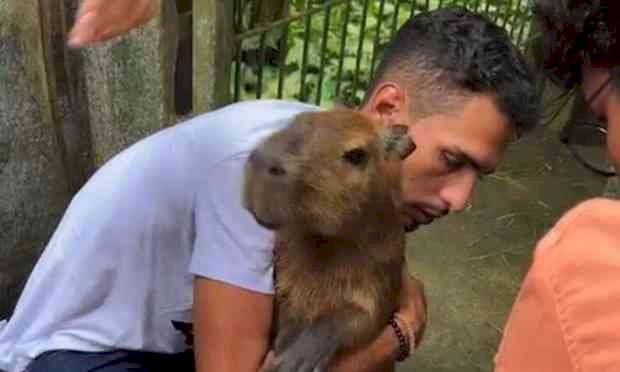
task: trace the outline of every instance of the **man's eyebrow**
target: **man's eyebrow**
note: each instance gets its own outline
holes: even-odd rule
[[[478,161],[460,149],[456,148],[455,151],[455,155],[459,157],[467,163],[477,171],[482,174],[487,175],[491,174],[495,172],[495,167],[491,166],[487,166]]]

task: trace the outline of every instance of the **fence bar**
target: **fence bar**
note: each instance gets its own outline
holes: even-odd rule
[[[489,13],[489,18],[492,19],[493,23],[494,23],[499,26],[500,19],[501,17],[500,12],[500,8],[501,7],[497,6],[493,15],[491,16]]]
[[[264,68],[265,60],[265,47],[266,37],[267,33],[263,33],[260,38],[259,45],[259,67],[257,75],[257,80],[256,99],[260,99],[262,95],[262,84]]]
[[[520,13],[522,1],[518,1],[517,7],[516,8],[516,12]],[[513,38],[515,34],[515,28],[517,27],[512,27],[510,31],[510,37]]]
[[[242,78],[241,73],[242,69],[241,62],[241,52],[242,50],[241,41],[238,41],[236,47],[235,63],[234,86],[234,101],[238,101],[240,97],[240,83]]]
[[[250,19],[249,28],[252,29],[254,28],[260,19],[262,13],[263,1],[264,0],[254,0],[255,8],[252,13],[252,17]]]
[[[521,26],[520,27],[519,32],[516,43],[519,45],[521,45],[523,41],[523,33],[527,22],[521,22]]]
[[[278,21],[273,22],[267,25],[258,27],[254,29],[246,31],[235,36],[236,40],[244,39],[261,33],[266,32],[283,25],[291,23],[295,21],[303,18],[307,16],[313,15],[320,12],[329,7],[334,7],[338,5],[346,2],[350,2],[352,0],[336,0],[324,3],[316,7],[299,13],[293,16],[287,17]]]
[[[488,16],[490,8],[491,2],[487,0],[486,3],[485,10],[484,8],[484,13]]]
[[[242,76],[241,77],[242,67],[241,57],[242,53],[242,40],[234,41],[235,50],[234,65],[235,63],[234,72],[234,86],[233,99],[235,102],[240,100],[240,88]],[[235,0],[234,3],[234,10],[233,10],[235,26],[234,32],[238,33],[242,32],[243,8],[243,0]]]
[[[505,29],[508,23],[508,21],[511,17],[511,15],[513,11],[512,0],[508,0],[507,10],[502,27],[503,28]],[[514,28],[514,25],[513,26]]]
[[[397,30],[398,26],[398,18],[400,7],[400,3],[402,3],[398,0],[396,0],[392,25],[392,29],[390,34],[390,38],[391,40],[394,36]]]
[[[288,53],[288,48],[287,44],[288,40],[288,34],[289,24],[285,24],[282,26],[284,30],[281,38],[279,44],[280,44],[279,51],[279,59],[278,89],[277,95],[280,100],[283,96],[283,90],[286,71],[285,72],[286,62],[286,57]]]
[[[329,31],[330,20],[331,12],[331,7],[328,7],[324,18],[322,39],[321,50],[321,57],[319,73],[317,89],[316,100],[316,105],[320,105],[321,102],[322,88],[323,83],[325,66],[326,56],[326,48]]]
[[[312,14],[309,14],[306,16],[305,23],[304,39],[302,61],[300,83],[300,100],[305,102],[306,98],[305,92],[306,80],[306,75],[309,44],[311,21]],[[307,0],[306,7],[307,5],[307,9],[310,9],[313,0]]]
[[[367,17],[368,10],[369,6],[369,0],[364,0],[364,6],[361,23],[360,30],[359,40],[356,58],[356,65],[355,72],[353,78],[352,93],[354,98],[356,96],[357,86],[358,85],[359,73],[361,65],[361,61],[363,50],[363,44],[364,40]]]
[[[379,18],[377,22],[377,26],[374,43],[373,44],[372,58],[371,62],[370,75],[372,76],[373,74],[376,61],[377,51],[380,38],[381,29],[384,10],[385,0],[381,0],[379,12]]]
[[[336,84],[335,95],[338,96],[340,95],[342,76],[343,62],[345,58],[345,50],[347,31],[348,24],[351,7],[351,0],[348,0],[345,12],[343,25],[341,37],[339,60],[337,76],[337,80]]]
[[[242,0],[235,0],[236,10],[235,9],[236,13],[235,12],[236,18],[236,27],[235,32],[238,33],[242,32],[243,22],[242,24],[243,18],[243,7]]]
[[[481,0],[476,0],[473,11],[478,12],[479,9],[481,4]]]

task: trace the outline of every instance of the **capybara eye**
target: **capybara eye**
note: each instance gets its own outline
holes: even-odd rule
[[[344,159],[348,162],[354,165],[358,166],[362,166],[367,163],[368,157],[368,153],[362,148],[355,148],[353,149],[345,152],[343,156]]]

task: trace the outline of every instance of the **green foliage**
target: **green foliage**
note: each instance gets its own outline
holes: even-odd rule
[[[499,25],[504,27],[518,45],[523,46],[524,40],[529,34],[530,10],[525,0],[386,0],[382,1],[362,0],[341,1],[327,0],[290,0],[289,17],[294,17],[309,8],[324,7],[320,12],[296,19],[288,24],[288,32],[284,32],[286,25],[269,30],[265,36],[265,45],[272,48],[279,57],[285,57],[284,63],[264,63],[262,70],[261,98],[279,98],[301,100],[329,106],[338,101],[356,105],[360,103],[383,48],[393,34],[411,15],[422,11],[450,5],[459,5],[481,12]],[[241,63],[239,100],[257,98],[260,58]],[[260,49],[260,35],[244,39],[242,50],[247,51]],[[286,50],[279,50],[279,40],[286,35]],[[283,80],[282,91],[278,90],[281,75]],[[235,83],[233,74],[233,91]]]

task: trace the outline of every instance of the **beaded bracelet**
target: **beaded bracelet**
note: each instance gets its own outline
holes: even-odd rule
[[[403,333],[394,316],[392,316],[389,321],[389,323],[393,329],[399,341],[399,353],[397,356],[396,361],[400,362],[405,360],[410,354],[410,344],[408,339]]]
[[[417,340],[416,335],[411,326],[399,313],[394,313],[393,315],[395,319],[399,322],[401,327],[404,328],[403,330],[405,334],[406,335],[410,345],[410,348],[415,348],[417,345]]]

